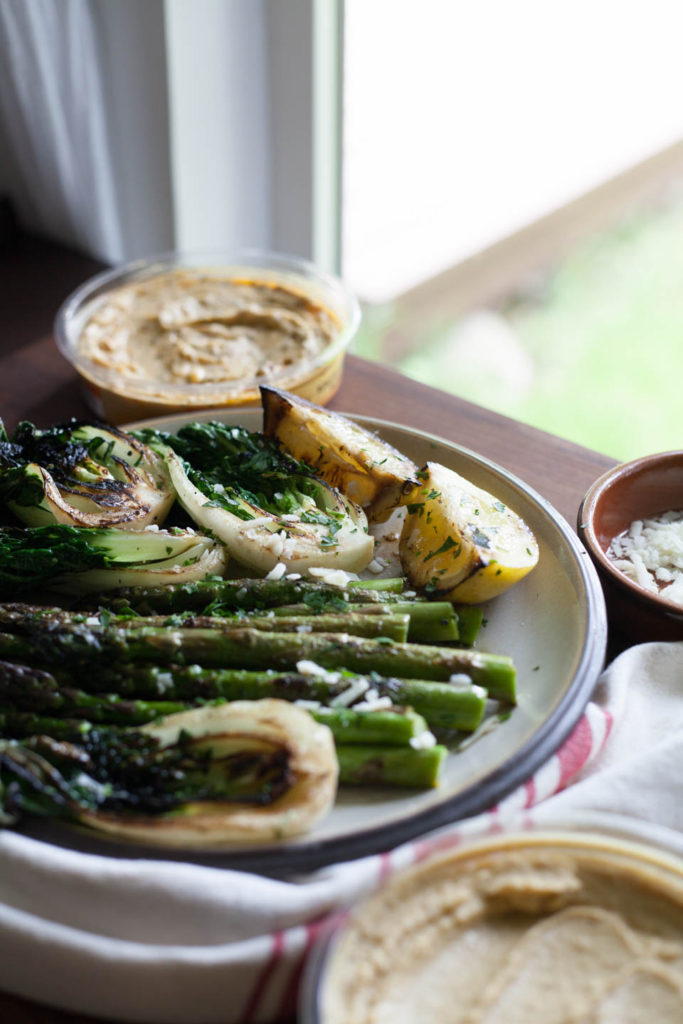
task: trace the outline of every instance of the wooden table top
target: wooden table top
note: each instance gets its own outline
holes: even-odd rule
[[[579,504],[590,484],[615,462],[611,458],[520,423],[453,396],[412,381],[393,370],[352,356],[348,358],[341,389],[329,405],[336,409],[396,422],[446,439],[473,450],[516,474],[545,498],[574,525]],[[0,415],[11,430],[20,419],[30,419],[41,427],[66,419],[91,415],[83,400],[75,373],[56,349],[52,332],[55,313],[68,293],[103,266],[93,260],[48,243],[20,236],[11,246],[0,251],[0,308],[2,312],[2,333],[0,343]],[[9,1024],[85,1024],[92,1019],[53,1009],[0,993],[0,1020]]]

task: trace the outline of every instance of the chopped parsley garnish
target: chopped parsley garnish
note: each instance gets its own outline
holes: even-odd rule
[[[488,548],[490,547],[490,540],[488,536],[484,533],[476,526],[472,531],[472,538],[477,545],[481,547]]]
[[[455,540],[450,536],[448,536],[441,546],[441,547],[429,553],[423,560],[425,562],[431,559],[447,552],[453,549],[458,549],[453,553],[456,555],[460,552],[461,548],[460,542]]]
[[[347,611],[349,608],[349,603],[339,596],[318,592],[304,594],[303,603],[313,611],[317,612],[321,612],[329,610],[342,611]]]
[[[422,516],[424,513],[424,502],[414,502],[416,503],[411,503],[406,506],[408,514],[413,515],[417,515]]]

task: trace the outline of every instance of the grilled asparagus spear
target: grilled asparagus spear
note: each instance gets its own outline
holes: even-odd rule
[[[135,726],[206,703],[201,699],[153,701],[121,697],[115,693],[90,693],[72,686],[61,685],[51,674],[40,669],[2,664],[0,668],[0,718],[20,712],[25,716],[20,720],[7,719],[5,726],[0,723],[0,732],[6,736],[34,734],[42,729],[40,717],[81,719],[95,724]],[[410,708],[400,707],[358,709],[340,706],[325,706],[316,701],[305,701],[306,708],[315,720],[328,726],[336,740],[345,744],[380,744],[404,746],[428,731],[425,719]],[[264,688],[265,692],[258,697],[275,695]],[[212,703],[224,703],[225,699],[218,697]]]
[[[475,606],[454,606],[449,602],[429,600],[403,595],[402,580],[397,578],[349,582],[345,588],[308,580],[283,580],[250,579],[236,580],[205,579],[195,584],[180,584],[167,587],[132,587],[110,594],[102,594],[93,599],[93,607],[97,605],[125,614],[153,615],[192,612],[200,615],[225,616],[271,610],[276,614],[306,614],[336,611],[370,614],[408,614],[410,618],[408,640],[415,642],[441,642],[455,641],[469,645],[473,644],[482,621],[482,610]]]
[[[356,786],[384,786],[414,788],[429,788],[437,785],[447,752],[444,746],[437,744],[426,748],[398,747],[370,742],[362,744],[337,744],[336,749],[339,766],[339,783]],[[126,731],[112,726],[98,727],[85,720],[38,716],[31,713],[8,712],[0,714],[0,725],[5,736],[30,738],[30,742],[21,745],[40,750],[41,746],[55,751],[57,743],[90,748],[103,742],[112,747],[122,735],[126,749]],[[67,803],[65,807],[58,792],[43,794],[35,807],[29,791],[22,793],[21,805],[11,804],[15,814],[21,811],[71,817],[74,809]],[[3,765],[3,751],[20,750],[20,745],[0,739],[0,798],[2,794],[3,777],[7,785],[7,765]]]
[[[113,616],[107,611],[99,616],[79,613],[55,607],[45,607],[20,604],[0,604],[0,630],[20,634],[30,633],[37,628],[49,629],[61,627],[110,625],[129,630],[144,628],[201,628],[222,632],[244,626],[264,632],[313,632],[346,633],[370,638],[384,636],[399,641],[406,641],[410,620],[407,614],[395,613],[364,615],[347,612],[331,612],[314,615],[277,616],[270,614],[223,617],[185,614],[181,616]]]
[[[486,704],[486,691],[475,685],[454,686],[450,683],[377,677],[365,677],[347,673],[281,673],[271,671],[204,669],[197,665],[160,667],[151,665],[108,667],[97,673],[50,672],[34,667],[0,661],[0,704],[15,708],[26,707],[34,688],[60,693],[76,685],[87,693],[117,693],[120,706],[140,704],[140,712],[143,717],[152,706],[158,714],[163,704],[169,705],[164,714],[191,702],[225,700],[255,700],[272,697],[293,702],[351,708],[370,697],[389,698],[395,707],[411,707],[424,718],[430,728],[473,732],[481,722]]]
[[[285,577],[277,580],[251,578],[229,579],[210,577],[191,583],[159,587],[145,586],[123,588],[115,593],[97,595],[97,603],[117,609],[132,609],[140,614],[173,613],[190,610],[210,614],[259,610],[286,604],[303,602],[318,610],[328,602],[334,607],[344,606],[349,601],[356,603],[387,603],[401,599],[402,579],[355,581],[351,579],[345,587],[304,579],[289,579]]]
[[[0,657],[5,660],[28,661],[80,668],[113,663],[198,664],[206,667],[293,670],[301,661],[313,661],[325,670],[346,669],[358,673],[442,681],[465,674],[472,682],[484,687],[492,698],[515,704],[515,670],[511,658],[467,650],[333,634],[265,633],[241,627],[219,632],[211,629],[181,627],[167,628],[142,626],[134,630],[113,626],[78,624],[54,629],[39,626],[27,635],[0,634]]]
[[[438,785],[439,778],[447,753],[447,748],[438,744],[428,748],[404,750],[399,748],[383,747],[369,748],[357,746],[338,746],[337,751],[341,781],[348,785],[428,788]]]

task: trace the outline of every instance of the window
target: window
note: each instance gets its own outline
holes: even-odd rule
[[[348,282],[365,303],[364,325],[357,346],[358,353],[388,361],[417,378],[619,458],[681,445],[676,383],[682,375],[683,273],[679,250],[683,173],[683,129],[678,51],[683,11],[663,0],[646,5],[578,1],[568,6],[525,0],[518,3],[387,0],[345,0],[343,272]]]

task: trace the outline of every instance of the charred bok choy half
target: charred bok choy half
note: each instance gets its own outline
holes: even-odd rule
[[[219,574],[225,570],[226,557],[224,547],[212,539],[187,529],[132,531],[105,527],[99,528],[77,527],[57,524],[30,528],[0,528],[0,600],[7,600],[22,592],[50,588],[78,594],[137,585],[155,585],[196,581],[210,574]]]
[[[164,456],[180,504],[201,528],[210,531],[220,539],[237,562],[264,575],[280,564],[291,572],[319,566],[358,572],[372,560],[374,543],[367,531],[367,520],[363,511],[333,487],[317,477],[312,469],[281,450],[278,444],[257,433],[216,422],[197,422],[186,425],[175,435],[144,429],[136,436]]]
[[[73,526],[100,527],[118,526],[130,530],[141,530],[148,526],[162,523],[175,499],[165,462],[158,454],[133,437],[113,427],[74,422],[41,430],[28,422],[21,422],[10,438],[0,423],[0,499],[27,526],[42,526],[57,523]]]
[[[338,770],[332,735],[328,728],[315,722],[307,712],[284,701],[269,698],[261,701],[239,701],[182,712],[136,729],[74,728],[73,735],[58,740],[39,734],[22,741],[0,740],[0,823],[11,824],[26,814],[66,818],[122,838],[169,846],[209,848],[229,842],[256,842],[296,835],[307,830],[332,807],[336,793]]]

